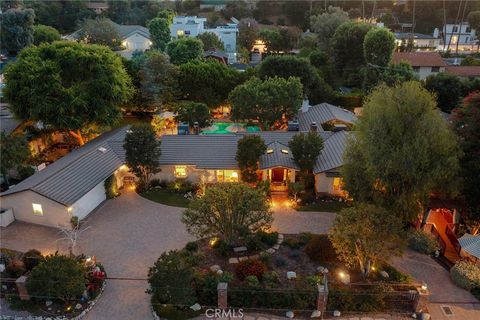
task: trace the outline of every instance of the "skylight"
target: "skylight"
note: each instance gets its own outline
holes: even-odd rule
[[[275,151],[271,148],[270,148],[266,150],[266,153],[269,154],[273,153]]]
[[[281,149],[281,152],[285,154],[289,154],[289,151],[286,149]]]

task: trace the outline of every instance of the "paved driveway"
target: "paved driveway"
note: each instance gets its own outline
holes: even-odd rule
[[[473,295],[467,291],[456,286],[450,278],[449,272],[428,256],[407,249],[402,257],[397,257],[392,260],[394,266],[402,271],[410,274],[418,281],[424,281],[427,285],[430,291],[430,303],[428,307],[433,319],[436,320],[446,319],[453,320],[476,320],[480,319],[480,305]],[[446,316],[440,307],[446,305],[452,308],[454,315]]]
[[[106,202],[87,218],[87,224],[92,227],[82,235],[77,252],[96,256],[105,266],[109,277],[128,278],[133,280],[109,280],[105,291],[98,303],[87,316],[87,320],[122,319],[152,319],[149,307],[149,295],[144,292],[148,286],[146,280],[137,280],[147,278],[148,269],[163,252],[184,247],[187,242],[193,239],[186,231],[180,219],[183,209],[159,204],[143,198],[132,192],[126,192],[122,196]],[[56,240],[60,238],[57,229],[16,222],[7,228],[1,228],[1,246],[22,251],[37,247],[43,252],[52,253],[58,250],[65,253],[66,248],[64,243]],[[335,215],[328,213],[299,212],[286,208],[282,208],[275,211],[273,228],[284,233],[296,233],[305,231],[316,232],[327,232]]]

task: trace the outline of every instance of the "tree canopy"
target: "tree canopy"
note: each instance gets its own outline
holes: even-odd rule
[[[218,36],[215,33],[211,32],[205,32],[198,35],[197,38],[202,41],[204,50],[207,51],[215,51],[219,50],[222,51],[224,50],[224,46],[222,42]]]
[[[458,152],[457,139],[448,125],[435,108],[434,97],[415,80],[398,84],[394,87],[379,85],[366,99],[362,116],[356,123],[352,138],[348,141],[344,156],[344,164],[342,168],[346,191],[357,201],[373,201],[392,211],[392,215],[402,216],[406,220],[415,219],[422,212],[431,192],[454,192],[458,186],[456,178],[458,170]]]
[[[267,147],[266,147],[265,143],[261,137],[257,135],[246,135],[238,141],[237,146],[236,160],[237,160],[241,173],[242,181],[250,183],[255,183],[258,179],[257,173],[259,160],[261,156],[265,153]]]
[[[85,20],[81,27],[80,32],[79,39],[85,43],[94,44],[104,45],[113,48],[120,46],[120,36],[119,32],[112,21],[106,18],[98,18],[96,19],[89,19]]]
[[[170,21],[168,17],[166,18],[157,17],[149,21],[148,26],[151,35],[152,43],[153,48],[158,50],[165,51],[166,48],[169,41],[171,40],[170,31],[171,19]]]
[[[316,132],[311,132],[305,133],[299,133],[293,136],[291,140],[288,145],[292,152],[293,157],[294,161],[299,167],[301,171],[312,171],[314,167],[315,163],[323,148],[323,140],[321,136]]]
[[[60,40],[61,39],[60,34],[55,28],[49,26],[41,25],[35,25],[33,26],[34,34],[33,32],[34,41],[34,45],[39,45],[44,42],[49,43]]]
[[[166,50],[169,56],[172,63],[178,65],[186,63],[189,61],[202,58],[204,53],[203,48],[203,43],[199,40],[195,38],[180,38],[171,41],[167,44],[167,48]]]
[[[276,77],[274,78],[269,78],[263,81],[258,78],[252,78],[243,84],[236,87],[229,95],[229,100],[232,104],[231,117],[235,120],[258,120],[266,128],[270,128],[280,121],[284,115],[288,119],[294,117],[297,113],[301,105],[302,97],[302,84],[298,78],[291,77],[286,79]]]
[[[2,48],[6,49],[10,53],[16,54],[25,48],[33,44],[33,27],[35,16],[33,9],[10,9],[0,15],[1,23],[1,36]]]
[[[348,21],[348,13],[342,10],[341,8],[329,6],[327,12],[322,13],[317,15],[312,15],[310,18],[310,24],[312,31],[316,33],[318,38],[320,48],[324,50],[330,50],[332,38],[335,32],[339,26]]]
[[[402,222],[399,217],[391,214],[385,209],[370,204],[360,203],[352,207],[343,209],[336,217],[333,227],[330,232],[329,237],[340,259],[347,263],[350,266],[358,266],[364,277],[367,277],[371,269],[379,263],[383,263],[393,256],[400,254],[404,244],[401,237],[401,232]]]
[[[194,199],[190,204],[189,208],[183,212],[182,222],[187,226],[187,231],[198,238],[209,237],[219,237],[231,245],[246,230],[254,232],[270,227],[273,220],[267,201],[265,194],[260,190],[254,189],[247,185],[240,183],[219,183],[207,188],[203,197]]]
[[[395,45],[395,37],[392,32],[391,32],[385,28],[380,28],[376,27],[369,30],[365,36],[363,44],[365,60],[368,64],[371,64],[379,66],[387,66],[391,61],[392,56]]]
[[[29,159],[30,155],[26,139],[22,136],[14,135],[7,135],[2,131],[0,134],[0,152],[1,150],[0,172],[8,183],[8,172],[12,169],[18,169],[27,164],[27,160]]]
[[[199,127],[202,128],[206,127],[210,125],[211,117],[210,111],[207,105],[203,103],[188,101],[189,102],[184,102],[179,105],[176,109],[177,116],[175,120],[188,123],[190,127],[194,126],[195,122],[198,122]]]
[[[460,105],[461,99],[463,95],[465,89],[463,84],[461,80],[458,76],[444,72],[428,76],[425,82],[425,88],[432,92],[436,94],[437,105],[441,110],[445,112],[449,112]]]
[[[157,140],[155,132],[150,124],[143,123],[132,125],[125,138],[124,148],[125,150],[126,164],[140,180],[140,188],[148,188],[151,176],[160,171],[159,166],[159,161],[161,153],[160,146],[160,141]]]
[[[120,58],[106,47],[79,43],[58,41],[51,44],[43,44],[37,47],[31,47],[24,50],[18,56],[16,62],[8,65],[5,72],[5,84],[4,93],[12,111],[17,117],[24,120],[41,121],[46,125],[54,129],[69,131],[82,145],[84,141],[79,130],[94,124],[106,126],[114,124],[121,114],[120,105],[126,101],[132,92],[131,80],[124,68]]]
[[[258,24],[254,19],[247,18],[241,19],[238,25],[239,32],[237,42],[241,47],[245,48],[250,51],[252,48],[257,38],[257,34],[259,29]]]

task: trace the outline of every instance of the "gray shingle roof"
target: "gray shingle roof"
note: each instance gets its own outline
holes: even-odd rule
[[[127,128],[123,127],[104,134],[70,153],[6,191],[0,195],[3,196],[27,190],[31,190],[66,206],[70,206],[101,182],[108,177],[120,166],[124,163],[125,154],[123,150],[123,144]],[[99,150],[100,147],[106,148],[104,152]]]
[[[353,124],[357,119],[354,113],[345,109],[340,108],[327,103],[321,103],[321,104],[310,106],[307,111],[300,110],[298,114],[298,119],[300,131],[308,131],[312,122],[316,122],[319,126],[324,123],[334,120],[337,120],[349,124]]]
[[[277,141],[275,141],[267,145],[267,152],[260,157],[260,169],[267,169],[275,167],[280,167],[291,168],[297,170],[299,170],[298,166],[295,163],[291,151],[289,147]]]
[[[480,235],[477,235],[465,234],[460,238],[458,240],[460,245],[464,251],[475,257],[480,259]]]
[[[127,38],[134,33],[138,33],[143,36],[150,39],[150,33],[148,28],[138,25],[121,25],[116,23],[112,21],[112,23],[116,28],[118,32],[121,37],[121,41]],[[81,35],[82,28],[64,37],[65,39],[70,40],[78,40],[78,39]]]
[[[322,172],[337,168],[343,165],[343,155],[349,133],[345,131],[340,131],[333,134],[327,139],[324,138],[324,147],[322,151],[315,164],[313,172],[316,174]]]

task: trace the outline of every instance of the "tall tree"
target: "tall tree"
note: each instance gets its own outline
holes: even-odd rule
[[[127,134],[125,138],[124,148],[125,150],[126,164],[140,180],[140,188],[148,188],[151,176],[160,171],[159,166],[159,161],[161,153],[160,146],[160,142],[156,138],[155,132],[150,124],[136,124],[131,126],[130,130]]]
[[[253,183],[258,180],[257,171],[260,157],[264,154],[267,148],[263,140],[260,136],[256,135],[247,135],[238,141],[237,146],[236,160],[238,162],[241,173],[242,180],[249,183]]]
[[[239,183],[220,183],[207,188],[203,197],[194,199],[190,204],[189,208],[183,213],[182,221],[186,226],[189,233],[199,238],[210,237],[214,236],[219,237],[231,245],[237,240],[241,233],[247,230],[254,232],[270,227],[273,219],[264,193],[247,185]]]
[[[384,28],[380,28],[376,27],[369,30],[365,36],[363,44],[364,53],[365,61],[369,64],[386,67],[391,61],[392,56],[395,45],[395,37],[392,32]]]
[[[33,27],[34,33],[34,45],[39,45],[44,42],[49,43],[60,40],[61,39],[60,34],[55,28],[49,26],[41,25],[36,25]]]
[[[241,19],[238,25],[239,32],[237,40],[239,46],[243,47],[250,51],[252,48],[257,38],[257,34],[259,29],[258,23],[253,19],[248,18],[244,19]]]
[[[215,33],[211,32],[205,32],[203,33],[198,35],[197,38],[202,41],[204,50],[207,51],[214,51],[218,50],[222,51],[224,50],[224,46],[222,42],[218,36]]]
[[[10,9],[0,15],[2,49],[3,47],[10,53],[15,54],[19,52],[23,49],[33,44],[33,27],[35,16],[33,9]]]
[[[472,11],[468,14],[467,19],[467,20],[471,28],[475,29],[475,33],[478,41],[479,38],[480,40],[480,11]],[[477,53],[480,46],[480,43],[477,43]]]
[[[164,18],[157,17],[148,22],[148,26],[151,36],[153,48],[158,50],[165,51],[167,44],[171,39],[170,32],[170,28],[171,22],[168,17]]]
[[[202,58],[204,53],[203,48],[203,44],[200,40],[193,38],[181,38],[179,39],[173,40],[168,43],[166,51],[170,57],[171,62],[177,65],[183,64],[189,61]]]
[[[180,104],[176,109],[177,116],[174,118],[178,121],[184,122],[188,123],[190,127],[194,127],[196,121],[201,129],[210,125],[211,117],[210,111],[207,105],[203,103],[200,103],[189,101]]]
[[[460,163],[463,180],[463,190],[462,194],[465,198],[468,205],[467,215],[465,217],[470,228],[470,233],[477,234],[480,232],[480,190],[479,186],[480,168],[480,91],[470,93],[463,101],[463,103],[458,109],[454,110],[454,124],[455,130],[460,138],[460,145],[463,151],[463,156]]]
[[[350,266],[358,266],[364,278],[368,277],[370,270],[378,263],[383,263],[391,257],[395,255],[399,255],[404,245],[401,235],[402,220],[397,216],[393,215],[385,209],[369,204],[360,203],[352,207],[343,209],[336,217],[333,227],[330,231],[329,237],[340,259],[347,263]]]
[[[276,77],[274,78],[269,78],[263,81],[258,78],[252,78],[243,84],[238,86],[230,93],[229,97],[232,107],[231,113],[234,120],[258,120],[266,128],[271,128],[285,117],[288,119],[294,117],[297,113],[300,107],[302,99],[302,86],[300,80],[293,77],[286,79]]]
[[[425,88],[432,92],[436,94],[437,105],[441,110],[445,112],[449,112],[460,105],[461,99],[464,93],[465,88],[461,80],[458,76],[443,72],[428,76],[425,82]]]
[[[311,28],[317,35],[319,43],[320,48],[327,51],[331,49],[331,44],[332,38],[335,32],[339,26],[348,21],[348,14],[339,7],[335,7],[329,6],[327,12],[317,15],[312,15],[310,18],[310,24]]]
[[[120,35],[118,30],[114,24],[110,19],[104,18],[98,18],[96,19],[88,19],[84,21],[80,30],[80,37],[79,39],[83,42],[91,44],[96,44],[108,46],[112,49],[120,45]]]
[[[13,169],[17,170],[26,164],[30,156],[30,152],[26,141],[24,137],[16,135],[7,135],[2,131],[0,134],[0,152],[1,150],[0,172],[8,184],[9,181],[8,176],[9,171]]]
[[[290,141],[288,145],[292,152],[293,157],[294,161],[300,169],[301,177],[305,186],[310,188],[311,177],[313,177],[312,173],[315,163],[323,148],[323,139],[318,133],[314,132],[309,132],[307,133],[299,133],[293,136],[292,140]]]
[[[344,156],[344,164],[342,168],[346,190],[356,201],[373,201],[390,210],[393,215],[402,216],[407,222],[416,218],[422,213],[432,191],[454,192],[458,186],[456,178],[459,166],[457,157],[459,152],[455,135],[435,108],[434,97],[415,80],[398,84],[394,87],[380,85],[367,97],[361,117],[356,123],[353,137],[348,141]]]
[[[21,52],[15,63],[9,64],[5,72],[5,84],[4,93],[12,111],[18,118],[26,120],[41,121],[46,125],[55,129],[68,131],[81,144],[85,143],[80,129],[96,124],[104,126],[111,125],[121,116],[120,105],[126,101],[132,92],[131,80],[125,70],[119,57],[106,47],[94,45],[87,45],[79,43],[58,41],[51,44],[44,44],[38,47],[30,47]]]

